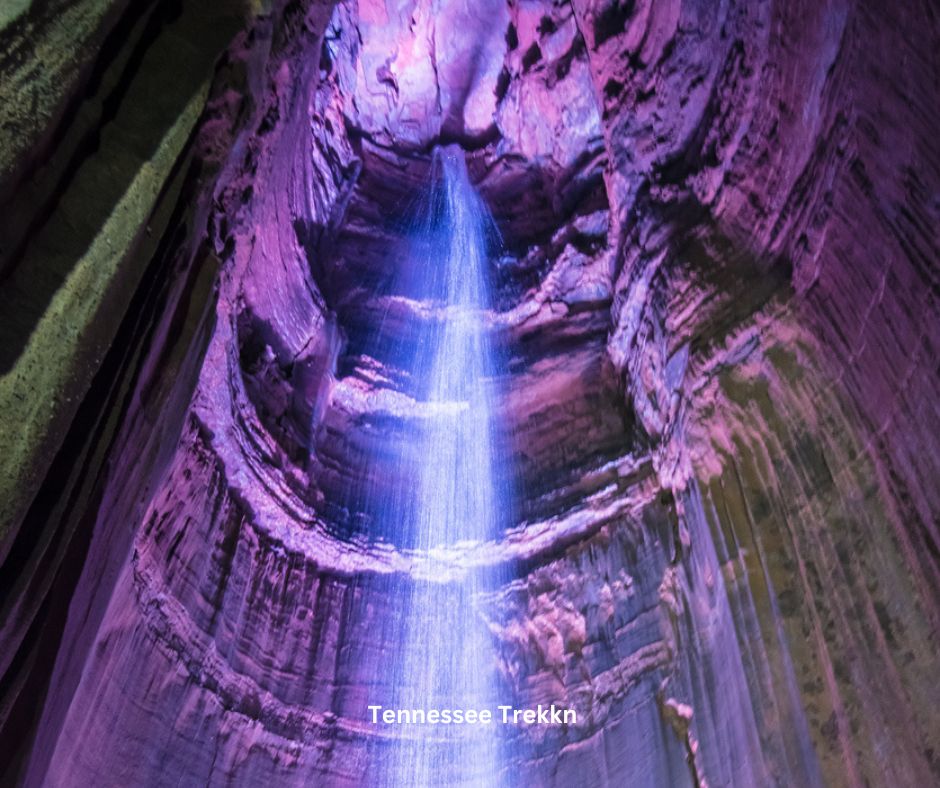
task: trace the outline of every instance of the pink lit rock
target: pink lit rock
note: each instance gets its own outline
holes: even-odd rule
[[[77,416],[35,490],[25,490],[5,545],[0,723],[14,753],[1,775],[10,785],[364,785],[377,780],[399,734],[369,726],[365,707],[387,701],[416,559],[410,547],[372,533],[371,503],[402,481],[396,453],[425,409],[383,342],[410,343],[437,306],[391,291],[406,259],[402,215],[429,180],[428,149],[440,140],[463,142],[469,170],[504,235],[495,306],[484,318],[510,359],[497,409],[510,431],[500,439],[501,471],[520,493],[512,524],[500,538],[437,551],[436,578],[502,577],[477,604],[493,638],[492,664],[517,707],[559,702],[579,711],[572,727],[512,729],[503,775],[536,785],[929,785],[938,781],[940,576],[936,259],[940,174],[935,154],[937,36],[923,16],[862,3],[454,2],[278,3],[235,39],[220,65],[198,129],[149,224],[128,234],[156,233],[137,298],[114,305],[126,314],[90,392],[72,382]],[[67,208],[40,198],[20,231],[53,247]],[[49,310],[39,281],[16,302]],[[178,28],[153,27],[155,39],[170,47]],[[104,114],[91,126],[120,135]],[[130,54],[113,40],[107,57]]]

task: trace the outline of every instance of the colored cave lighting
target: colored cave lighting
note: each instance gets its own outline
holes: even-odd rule
[[[493,422],[489,383],[499,362],[485,331],[483,313],[488,303],[487,267],[492,236],[492,218],[470,183],[462,151],[455,147],[434,151],[431,183],[424,208],[412,225],[413,243],[409,257],[410,286],[435,305],[434,314],[421,321],[416,348],[403,364],[416,381],[416,394],[426,409],[416,437],[418,450],[412,490],[380,510],[380,518],[389,518],[412,546],[416,562],[397,667],[395,705],[400,708],[496,708],[493,646],[476,605],[482,587],[475,573],[447,581],[436,573],[431,558],[434,547],[495,537],[507,502],[494,473]],[[493,774],[499,771],[499,742],[492,728],[485,726],[452,728],[446,747],[428,733],[403,738],[389,760],[386,777],[389,785],[433,785],[445,774],[463,773],[467,784],[492,785]]]

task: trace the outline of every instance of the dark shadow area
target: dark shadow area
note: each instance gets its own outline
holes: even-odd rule
[[[125,423],[134,398],[134,386],[141,374],[147,350],[167,306],[174,279],[171,275],[178,251],[185,238],[185,214],[193,196],[192,185],[199,178],[198,166],[188,173],[189,188],[183,189],[168,228],[120,325],[115,341],[103,360],[34,501],[23,520],[0,572],[0,619],[11,620],[15,611],[21,627],[11,634],[21,639],[14,657],[0,679],[0,696],[11,700],[0,721],[0,729],[6,755],[0,768],[0,785],[18,785],[23,780],[44,710],[72,603],[93,540],[98,513],[109,482],[109,463],[117,434],[114,429]],[[118,523],[119,532],[127,539],[134,534]],[[16,610],[10,607],[25,598],[29,604]],[[177,318],[173,325],[177,332],[186,330]],[[185,311],[190,306],[185,298],[178,308]],[[191,279],[198,275],[198,265],[190,271]],[[40,753],[47,760],[52,753]],[[115,557],[124,553],[115,548]]]
[[[182,7],[178,0],[165,0],[154,9],[126,59],[115,52],[127,44],[127,37],[140,21],[139,8],[120,24],[108,39],[86,90],[86,102],[100,101],[100,117],[90,127],[53,183],[43,184],[49,195],[16,247],[5,251],[4,277],[0,283],[0,375],[13,369],[52,300],[117,209],[120,201],[156,153],[167,134],[211,73],[215,60],[237,29],[236,2],[208,12],[196,6]],[[118,249],[131,238],[105,239],[106,247]],[[72,115],[58,132],[58,140],[71,132]],[[120,227],[136,236],[144,227]],[[35,182],[41,185],[45,172],[37,170]],[[111,85],[106,96],[99,93]]]
[[[69,138],[79,134],[84,137],[80,116],[87,100],[93,101],[102,91],[102,82],[108,73],[119,73],[132,54],[130,44],[140,37],[142,19],[158,17],[159,13],[151,13],[167,0],[144,0],[125,9],[113,9],[119,16],[101,40],[95,61],[87,66],[84,73],[76,75],[73,95],[64,97],[61,115],[53,128],[47,129],[40,141],[33,141],[32,148],[0,184],[0,203],[6,209],[0,220],[4,227],[3,239],[0,243],[0,272],[6,272],[9,263],[21,249],[22,239],[12,242],[10,231],[21,232],[19,227],[10,227],[10,213],[18,209],[18,189],[25,184],[35,186],[43,179],[50,185],[58,185],[67,166],[57,169],[53,163],[61,147],[70,150]],[[0,72],[7,73],[14,71],[14,64],[36,58],[35,47],[53,33],[48,29],[54,27],[54,15],[38,19],[33,9],[0,32]],[[38,221],[30,221],[30,229],[42,224],[48,214],[48,210],[31,212]],[[56,197],[55,192],[45,195],[51,201]],[[51,176],[48,170],[56,170]]]

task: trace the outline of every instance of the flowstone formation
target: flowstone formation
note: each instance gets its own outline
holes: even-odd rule
[[[478,317],[506,360],[486,374],[493,418],[507,428],[492,438],[493,484],[514,494],[498,532],[434,548],[439,578],[480,577],[468,604],[488,637],[484,666],[515,709],[554,705],[578,712],[571,724],[504,726],[493,782],[533,785],[929,785],[940,781],[940,512],[938,247],[940,162],[934,136],[940,99],[940,31],[934,10],[916,3],[556,0],[438,0],[224,3],[25,0],[0,13],[0,275],[0,734],[0,783],[15,785],[368,785],[388,774],[408,732],[371,724],[368,705],[394,706],[397,656],[428,555],[378,516],[378,503],[401,483],[401,450],[422,412],[414,370],[374,340],[413,348],[435,299],[396,297],[394,284],[410,274],[407,214],[431,179],[433,148],[455,145],[503,240],[487,263],[493,291]]]

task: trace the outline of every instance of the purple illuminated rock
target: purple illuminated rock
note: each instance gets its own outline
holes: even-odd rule
[[[436,306],[393,291],[407,258],[406,213],[429,180],[429,148],[455,139],[468,147],[468,169],[503,233],[504,255],[494,264],[497,302],[485,320],[510,357],[497,412],[509,429],[500,446],[502,471],[520,495],[503,538],[439,551],[439,578],[515,576],[478,601],[493,637],[495,667],[515,707],[554,703],[578,710],[577,725],[512,729],[505,775],[535,785],[929,785],[940,779],[939,601],[940,539],[937,276],[940,169],[935,150],[937,33],[922,16],[865,3],[514,2],[278,3],[235,38],[218,67],[197,134],[158,181],[163,199],[120,240],[139,257],[140,283],[113,296],[113,313],[74,338],[89,366],[55,383],[22,366],[5,378],[54,403],[56,440],[37,443],[3,532],[0,726],[12,753],[3,780],[27,785],[366,784],[378,778],[399,733],[369,725],[366,706],[391,702],[390,678],[417,563],[408,546],[374,530],[374,503],[403,481],[396,457],[424,406],[388,346],[413,343]],[[80,200],[24,199],[28,244],[54,246]],[[110,40],[117,118],[133,117],[128,83],[145,93],[152,63],[124,72],[120,41]],[[57,313],[47,285],[20,269],[22,325]],[[57,164],[51,131],[30,155],[71,179],[60,188],[93,188],[107,172]],[[186,18],[128,36],[128,46],[186,48]],[[80,115],[63,120],[106,131],[144,158],[133,130]],[[26,428],[9,422],[3,437],[19,447]],[[31,256],[3,249],[14,269]]]

